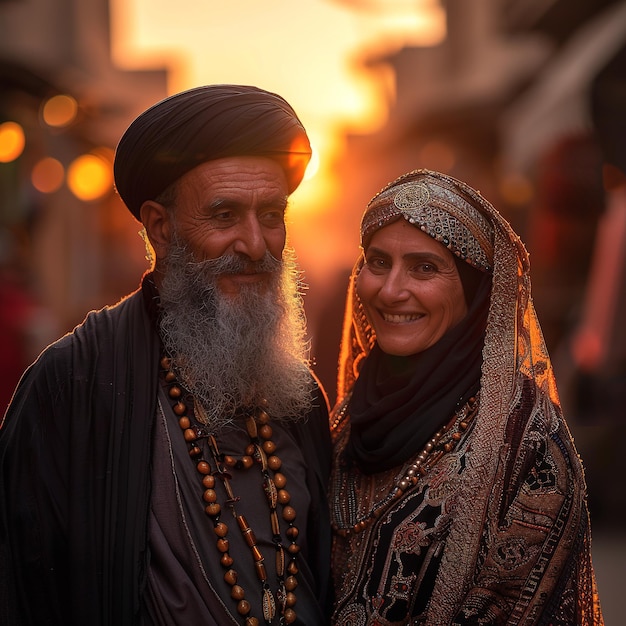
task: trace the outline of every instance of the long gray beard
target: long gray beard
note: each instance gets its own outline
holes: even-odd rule
[[[268,253],[263,261],[255,263],[231,255],[201,262],[195,262],[183,247],[174,243],[168,252],[167,266],[160,292],[162,311],[160,330],[165,349],[173,357],[177,372],[186,388],[203,405],[210,427],[217,429],[232,422],[238,408],[258,406],[266,400],[269,412],[274,418],[294,420],[300,418],[312,407],[312,382],[308,366],[305,320],[295,260],[292,251],[286,251],[284,261],[278,261]],[[272,271],[271,285],[244,284],[236,296],[223,296],[217,285],[218,275],[254,267],[259,271]]]

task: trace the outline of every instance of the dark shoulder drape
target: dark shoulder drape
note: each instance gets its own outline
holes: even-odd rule
[[[139,609],[139,582],[143,577],[150,464],[150,432],[155,408],[159,344],[139,291],[113,307],[90,313],[78,328],[47,348],[23,376],[0,431],[0,509],[1,589],[0,623],[7,625],[127,625]]]
[[[331,460],[331,446],[327,397],[316,379],[314,407],[304,421],[293,424],[291,430],[301,449],[307,465],[307,482],[311,496],[311,506],[308,518],[309,537],[307,541],[310,551],[316,551],[308,555],[309,564],[317,579],[319,600],[323,610],[330,616],[333,595],[331,587],[330,570],[331,525],[327,497]]]

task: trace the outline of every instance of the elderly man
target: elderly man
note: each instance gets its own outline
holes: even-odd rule
[[[154,254],[154,267],[142,279],[141,288],[114,306],[90,313],[79,327],[46,349],[23,377],[0,430],[0,567],[0,624],[135,625],[326,624],[329,536],[325,495],[330,449],[326,397],[308,367],[304,322],[293,254],[284,248],[286,199],[299,185],[311,153],[307,135],[293,109],[280,96],[249,86],[213,85],[177,94],[154,105],[132,123],[118,145],[114,167],[117,190],[131,212],[143,225]]]

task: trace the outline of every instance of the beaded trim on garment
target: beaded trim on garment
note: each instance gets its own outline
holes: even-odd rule
[[[332,523],[334,531],[341,536],[362,532],[378,519],[386,508],[401,498],[408,491],[414,488],[422,477],[447,453],[452,451],[469,430],[479,407],[479,393],[467,401],[431,438],[420,452],[402,468],[388,493],[377,501],[369,503],[366,511],[359,511],[358,501],[363,499],[362,493],[357,496],[354,480],[341,471],[337,471],[334,476],[333,488],[334,494],[342,494],[340,498],[335,498],[332,504],[333,516]],[[335,421],[332,427],[337,428],[339,422]]]

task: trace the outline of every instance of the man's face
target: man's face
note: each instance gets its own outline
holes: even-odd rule
[[[235,255],[249,261],[261,261],[267,252],[277,259],[281,259],[286,237],[284,217],[287,203],[288,185],[284,172],[277,162],[265,157],[227,157],[202,164],[185,174],[178,182],[174,211],[177,237],[186,247],[196,261],[215,259],[224,255]],[[267,284],[271,278],[268,274],[250,267],[239,272],[221,274],[218,279],[218,287],[223,294],[238,294],[242,284]]]

